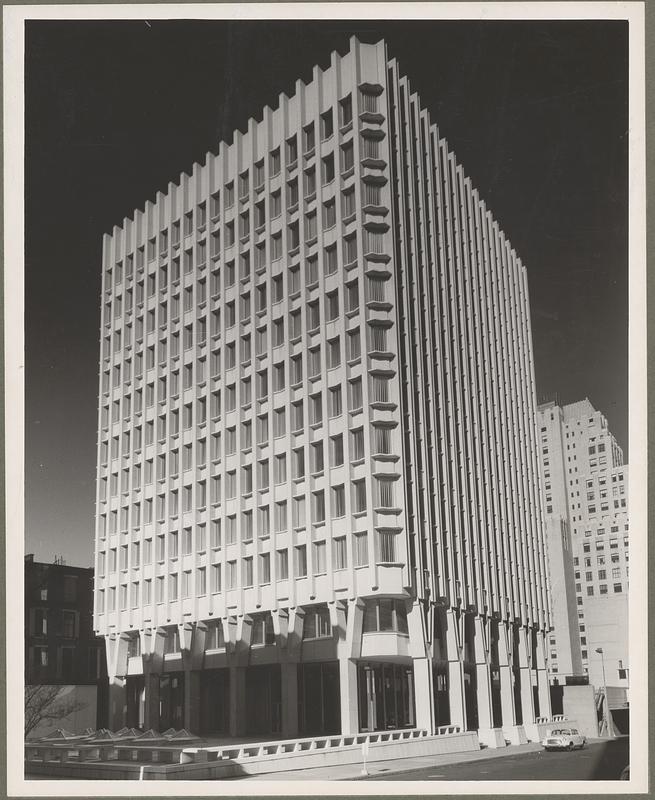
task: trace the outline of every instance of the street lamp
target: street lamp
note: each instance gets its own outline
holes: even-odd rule
[[[603,720],[605,731],[605,735],[609,737],[612,735],[610,729],[610,721],[608,703],[607,688],[604,661],[604,652],[602,647],[596,648],[595,652],[601,655],[601,658],[603,681],[604,701],[603,706]]]

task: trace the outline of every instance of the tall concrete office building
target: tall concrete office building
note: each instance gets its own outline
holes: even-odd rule
[[[98,458],[95,621],[108,646],[112,724],[286,736],[456,724],[484,735],[518,737],[520,725],[551,713],[544,644],[550,626],[538,474],[536,412],[526,270],[382,41],[373,45],[352,40],[348,54],[332,54],[330,65],[255,119],[162,193],[104,239]]]
[[[629,572],[628,469],[623,462],[623,453],[609,429],[606,418],[587,399],[560,407],[554,401],[540,405],[538,410],[542,473],[542,487],[548,545],[553,625],[548,644],[551,676],[563,680],[568,675],[588,674],[591,683],[598,687],[603,687],[603,660],[607,685],[628,687],[628,594]],[[596,652],[597,647],[603,650],[603,658]]]

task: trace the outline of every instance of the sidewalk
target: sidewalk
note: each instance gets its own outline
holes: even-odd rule
[[[437,769],[441,766],[487,760],[542,750],[541,744],[536,742],[523,745],[513,745],[495,749],[487,748],[477,751],[428,756],[421,756],[392,760],[373,762],[366,764],[369,776],[404,772],[429,767]],[[357,763],[290,771],[254,776],[243,776],[230,780],[273,781],[287,781],[302,780],[309,781],[332,780],[360,780],[364,777],[362,773],[362,763]]]

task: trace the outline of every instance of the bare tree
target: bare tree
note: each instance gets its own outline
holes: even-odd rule
[[[63,697],[64,687],[53,685],[25,685],[25,720],[24,733],[25,739],[40,723],[57,722],[76,712],[81,710],[88,705],[84,702]]]

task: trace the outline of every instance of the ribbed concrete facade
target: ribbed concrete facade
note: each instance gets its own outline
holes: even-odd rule
[[[446,722],[485,732],[501,728],[513,739],[519,725],[551,713],[544,651],[549,619],[537,462],[533,368],[526,270],[382,43],[367,46],[353,39],[347,55],[332,54],[331,64],[255,121],[135,215],[104,240],[95,603],[96,627],[107,639],[114,723],[241,733],[313,734],[416,726],[431,730]]]
[[[566,546],[559,548],[549,537],[550,583],[553,590],[552,604],[553,630],[548,637],[550,674],[563,682],[566,675],[588,673],[590,682],[599,687],[603,686],[602,663],[596,648],[601,647],[604,652],[607,684],[613,686],[628,687],[628,595],[629,573],[628,471],[622,451],[608,427],[607,419],[587,399],[564,406],[552,402],[541,405],[538,410],[542,469],[542,489],[547,532],[561,527],[567,531]]]

